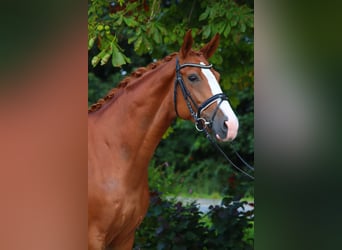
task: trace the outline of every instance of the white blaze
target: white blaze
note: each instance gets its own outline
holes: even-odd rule
[[[229,103],[227,100],[224,100],[219,107],[220,109],[227,118],[228,116],[228,122],[227,120],[226,124],[228,128],[228,133],[226,138],[218,138],[225,141],[228,140],[232,140],[236,137],[238,130],[239,125],[238,120]],[[207,69],[201,68],[201,70],[204,75],[207,79],[212,93],[212,95],[217,95],[215,94],[223,93],[221,88],[216,78],[210,69]],[[219,104],[220,99],[218,99],[217,102]],[[200,64],[205,65],[202,61]]]

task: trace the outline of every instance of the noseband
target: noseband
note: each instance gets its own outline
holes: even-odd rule
[[[183,80],[182,76],[180,72],[181,69],[187,67],[196,67],[206,69],[212,69],[212,64],[208,65],[196,64],[191,63],[179,64],[178,58],[176,58],[176,77],[174,91],[174,105],[175,111],[177,116],[179,116],[177,108],[177,87],[180,86],[184,99],[185,100],[190,113],[193,118],[195,122],[195,126],[198,131],[203,131],[207,126],[211,127],[220,105],[224,100],[228,100],[227,96],[222,93],[217,94],[209,98],[198,106],[192,97],[189,91],[186,87]],[[216,101],[219,99],[220,100],[212,115],[211,119],[208,122],[205,118],[201,117],[201,113]],[[193,106],[197,111],[196,113],[193,108]]]

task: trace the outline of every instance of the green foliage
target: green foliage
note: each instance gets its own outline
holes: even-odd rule
[[[246,5],[238,5],[234,0],[212,1],[203,1],[199,4],[194,1],[177,1],[171,4],[166,1],[155,0],[145,1],[121,1],[91,0],[89,4],[88,13],[88,48],[89,50],[95,46],[101,51],[92,58],[92,65],[95,67],[100,60],[102,65],[108,62],[108,56],[119,57],[112,62],[114,67],[119,67],[124,64],[129,62],[129,57],[119,45],[119,41],[125,44],[133,44],[134,51],[139,55],[150,53],[157,57],[166,52],[166,46],[173,50],[178,48],[187,29],[192,28],[194,34],[201,34],[202,40],[202,45],[205,40],[218,33],[223,36],[221,47],[229,50],[229,47],[240,46],[240,41],[247,36],[252,40],[253,18],[253,10]],[[223,54],[217,54],[213,59],[213,63],[218,64],[222,63],[224,56],[228,52],[224,51]]]
[[[166,162],[171,165],[175,172],[172,176],[168,176],[166,172],[162,172],[163,168],[160,168],[161,173],[156,179],[161,181],[173,183],[168,188],[172,193],[175,182],[178,188],[176,192],[185,193],[200,193],[208,195],[216,192],[227,193],[227,189],[236,196],[237,199],[253,194],[253,186],[251,182],[243,176],[236,173],[234,169],[230,166],[222,156],[210,143],[203,135],[195,130],[192,123],[180,120],[177,120],[173,126],[173,133],[169,134],[168,138],[160,143],[155,153],[153,163],[155,165],[161,165]],[[223,149],[234,162],[239,163],[239,161],[233,153],[233,149],[239,152],[249,163],[253,163],[253,138],[245,137],[232,144],[222,144]],[[241,126],[253,127],[253,123],[252,114],[242,116]],[[245,134],[252,136],[252,131],[246,129]],[[230,186],[229,183],[233,177],[236,184]],[[151,178],[150,185],[156,188]]]
[[[150,189],[155,190],[157,190],[165,195],[176,195],[180,193],[181,193],[183,180],[181,176],[182,175],[177,174],[175,170],[175,166],[173,165],[169,165],[169,163],[165,162],[161,164],[156,166],[155,164],[155,160],[153,159],[150,164],[150,165],[148,169],[148,177],[149,185]]]
[[[253,223],[251,222],[251,218],[253,215],[253,211],[247,212],[237,210],[244,207],[242,206],[247,202],[234,201],[229,198],[224,198],[221,206],[209,207],[210,210],[207,215],[210,219],[213,225],[210,228],[211,235],[208,239],[208,249],[218,249],[241,250],[249,250],[253,249],[254,240],[254,234],[251,238],[249,229],[253,228]]]
[[[207,38],[216,34],[217,33],[222,34],[224,38],[232,37],[234,42],[238,42],[240,39],[241,33],[245,33],[248,28],[253,28],[254,25],[253,20],[252,10],[245,5],[239,7],[234,1],[226,0],[218,1],[202,2],[202,6],[206,9],[199,17],[199,21],[207,21],[207,25],[203,26],[203,37]],[[221,11],[225,9],[229,11]]]
[[[253,239],[249,238],[249,232],[245,229],[250,229],[253,225],[250,218],[252,212],[247,212],[240,211],[237,209],[243,206],[244,202],[233,202],[229,198],[224,199],[221,206],[210,207],[208,212],[203,220],[203,215],[195,202],[185,205],[175,200],[161,199],[159,192],[151,192],[151,205],[146,217],[136,233],[136,236],[134,249],[143,249],[176,250],[180,249],[189,250],[207,250],[216,249],[249,250],[253,249]]]
[[[112,63],[114,67],[118,67],[126,63],[130,63],[130,59],[124,55],[123,50],[118,44],[118,39],[115,33],[116,27],[120,27],[123,19],[122,14],[118,15],[117,19],[115,14],[115,16],[111,16],[110,3],[105,0],[91,0],[88,6],[88,51],[95,45],[101,50],[97,55],[93,56],[91,60],[91,64],[95,67],[100,61],[102,66],[107,63],[110,57],[112,56]],[[121,5],[124,3],[120,0],[119,4]],[[112,21],[117,20],[114,22]]]
[[[206,233],[206,229],[203,222],[199,222],[201,215],[194,202],[188,206],[183,206],[181,202],[171,201],[161,199],[158,193],[153,193],[151,200],[151,207],[154,209],[150,209],[145,219],[136,234],[135,245],[136,249],[142,248],[143,249],[203,249],[203,243],[201,240]]]

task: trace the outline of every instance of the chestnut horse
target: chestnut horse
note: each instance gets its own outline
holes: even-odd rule
[[[88,118],[88,250],[110,249],[121,250],[132,249],[135,231],[143,219],[147,211],[149,204],[148,173],[147,169],[150,160],[157,146],[166,130],[177,116],[183,119],[192,121],[196,123],[196,128],[200,130],[207,126],[215,135],[217,139],[223,141],[233,140],[237,136],[238,126],[238,121],[218,83],[219,75],[207,61],[217,49],[219,42],[218,34],[199,51],[192,50],[193,39],[189,30],[185,36],[183,44],[179,52],[167,56],[162,60],[150,64],[145,68],[138,68],[131,76],[126,78],[103,99],[90,107]]]

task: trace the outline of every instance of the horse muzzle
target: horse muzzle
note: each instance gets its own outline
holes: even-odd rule
[[[215,125],[215,121],[213,124],[213,131],[216,135],[217,140],[222,141],[231,141],[235,139],[237,135],[238,131],[238,124],[237,120],[235,121],[225,120],[222,124],[222,122],[216,126]],[[218,126],[218,128],[214,128]]]
[[[239,126],[238,120],[235,114],[232,110],[228,102],[227,96],[222,93],[214,95],[200,105],[198,109],[197,115],[197,119],[195,125],[197,130],[201,131],[207,127],[211,129],[219,141],[231,141],[235,139],[237,135]],[[212,105],[215,103],[217,105]]]

